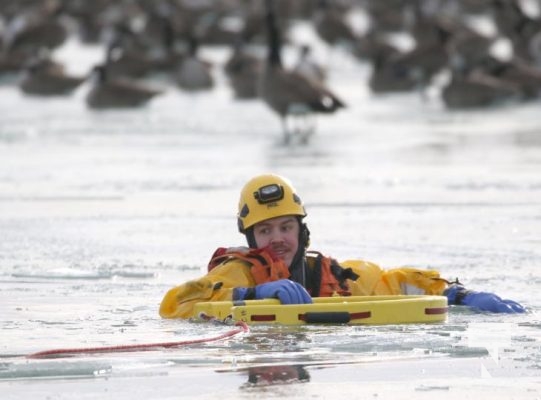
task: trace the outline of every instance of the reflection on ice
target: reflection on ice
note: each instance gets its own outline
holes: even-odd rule
[[[269,366],[256,366],[247,368],[247,372],[248,378],[247,383],[242,387],[261,386],[280,385],[296,383],[307,382],[310,380],[310,375],[306,368],[302,365],[271,365]]]

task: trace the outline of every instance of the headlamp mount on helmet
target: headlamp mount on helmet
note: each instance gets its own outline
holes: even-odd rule
[[[284,190],[283,186],[274,183],[259,188],[254,194],[254,198],[258,201],[259,204],[265,204],[281,200],[284,198]]]

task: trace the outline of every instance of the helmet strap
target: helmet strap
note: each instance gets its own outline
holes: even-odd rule
[[[299,243],[297,251],[289,267],[289,270],[291,274],[290,279],[301,284],[306,288],[306,260],[305,258],[306,254],[306,250],[309,244],[309,240],[310,232],[306,224],[302,222],[302,217],[297,217],[300,226],[299,237]]]
[[[244,231],[246,237],[247,243],[250,249],[251,248],[255,249],[257,248],[257,244],[255,238],[253,226],[249,228]]]
[[[302,222],[302,218],[298,217],[299,222],[300,226],[299,241],[299,248],[307,249],[309,247],[310,241],[310,232],[306,224]]]

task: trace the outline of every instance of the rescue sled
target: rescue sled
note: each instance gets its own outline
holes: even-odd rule
[[[448,314],[447,298],[443,296],[423,295],[395,295],[393,296],[374,296],[322,297],[313,298],[313,304],[302,304],[286,305],[282,304],[276,299],[233,301],[201,302],[196,304],[194,315],[199,316],[214,317],[222,320],[230,318],[236,321],[242,321],[249,325],[264,324],[301,325],[315,323],[363,325],[373,325],[444,322]]]

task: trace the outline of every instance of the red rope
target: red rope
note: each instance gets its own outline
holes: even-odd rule
[[[74,354],[110,353],[117,352],[144,351],[161,348],[170,348],[193,344],[210,342],[220,340],[244,332],[249,332],[249,327],[244,322],[240,321],[234,324],[239,327],[214,337],[171,342],[153,343],[129,345],[109,346],[100,347],[78,348],[56,349],[42,351],[27,355],[26,358],[35,359],[53,357],[59,357]]]

